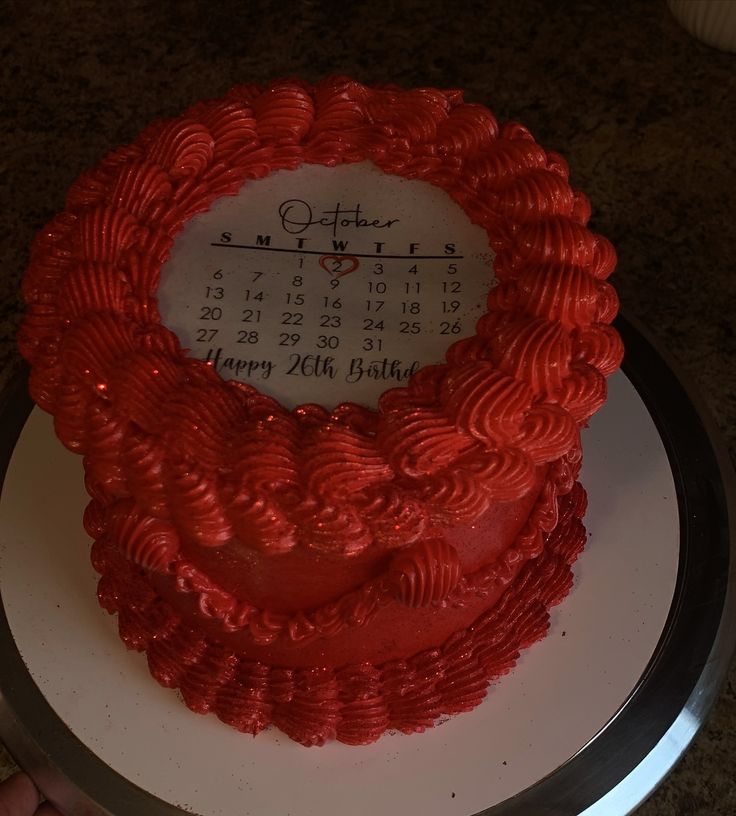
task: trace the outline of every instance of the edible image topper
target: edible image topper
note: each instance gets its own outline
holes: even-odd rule
[[[223,378],[248,382],[289,408],[311,401],[329,408],[348,400],[372,408],[386,389],[402,385],[422,366],[442,362],[448,346],[473,332],[493,282],[491,252],[486,235],[443,190],[425,182],[388,175],[368,162],[331,168],[310,164],[246,184],[236,196],[219,199],[209,211],[192,219],[174,243],[170,259],[163,268],[158,295],[162,319],[194,357],[209,361]]]

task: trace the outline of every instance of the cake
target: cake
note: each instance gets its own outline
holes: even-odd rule
[[[252,735],[272,724],[305,746],[332,740],[366,745],[387,731],[421,732],[443,716],[472,710],[486,695],[489,683],[512,669],[522,650],[546,634],[550,608],[564,598],[572,584],[571,566],[587,539],[582,521],[587,495],[577,480],[581,464],[580,430],[606,399],[606,378],[619,366],[623,346],[611,324],[618,307],[615,290],[605,281],[615,268],[612,244],[587,228],[591,207],[568,183],[568,165],[516,123],[499,124],[484,106],[464,102],[461,92],[369,86],[338,76],[313,85],[294,80],[234,87],[223,99],[195,104],[180,117],[150,125],[133,144],[114,151],[72,185],[63,211],[37,236],[23,283],[26,310],[18,345],[30,364],[30,391],[39,406],[53,415],[56,434],[69,450],[83,455],[88,502],[84,520],[99,577],[98,601],[113,614],[127,647],[145,652],[153,678],[179,691],[186,705],[195,712],[214,712],[225,723]],[[365,211],[361,195],[313,212],[309,199],[292,196],[278,210],[292,249],[273,246],[270,235],[241,241],[230,226],[201,251],[224,254],[218,243],[272,251],[263,262],[236,262],[230,271],[192,260],[195,290],[215,297],[189,319],[188,329],[171,330],[187,303],[171,306],[165,321],[158,296],[162,269],[167,270],[166,292],[180,295],[175,258],[194,258],[189,244],[180,243],[207,218],[229,219],[228,201],[238,199],[244,217],[258,220],[268,179],[295,184],[308,196],[311,177],[351,179],[350,173],[376,174],[400,185],[385,195],[432,196],[481,233],[488,254],[474,253],[482,276],[461,274],[451,280],[479,280],[485,302],[463,304],[465,317],[426,320],[420,310],[439,310],[439,294],[401,302],[399,295],[386,295],[386,314],[398,314],[399,301],[407,319],[383,323],[350,312],[373,273],[384,273],[384,240],[373,240],[401,220]],[[419,292],[408,273],[422,272],[426,292],[462,291],[449,279],[459,271],[452,240],[434,255],[417,253],[418,241],[406,243],[399,272],[382,279]],[[342,286],[347,299],[330,301],[334,313],[319,315],[325,334],[303,334],[308,307],[297,313],[273,305],[285,299],[305,303],[273,264],[300,261],[313,292],[328,307],[329,290]],[[239,356],[209,340],[222,298],[242,307],[242,321],[280,322],[281,335],[240,324],[237,343],[261,347],[256,356]],[[362,348],[393,344],[401,358],[328,355],[314,350],[361,342]],[[342,242],[341,230],[373,235],[371,254]],[[296,354],[302,369],[289,381],[276,353]],[[307,228],[331,240],[310,253],[304,242]],[[375,406],[348,385],[358,380],[374,389]],[[242,288],[247,274],[267,276],[260,290]],[[423,208],[413,198],[403,211],[407,220]],[[290,387],[302,383],[313,397],[305,402]],[[422,353],[418,335],[442,350]],[[431,222],[422,235],[440,235],[445,228]],[[308,343],[309,354],[276,347]],[[205,346],[182,346],[187,331]],[[442,308],[460,310],[459,300],[442,300]]]

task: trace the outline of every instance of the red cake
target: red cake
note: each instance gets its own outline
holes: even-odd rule
[[[443,715],[471,710],[484,698],[489,682],[513,668],[521,650],[546,634],[549,611],[572,587],[571,565],[584,545],[585,492],[577,481],[581,460],[580,429],[606,399],[606,377],[619,366],[623,348],[611,324],[619,303],[607,279],[616,263],[610,242],[586,228],[591,209],[585,196],[569,187],[566,161],[539,146],[519,123],[498,124],[486,107],[465,103],[457,90],[369,88],[344,77],[313,85],[293,80],[235,87],[221,100],[198,103],[178,118],[152,124],[132,145],[116,150],[72,185],[64,210],[38,235],[22,289],[28,307],[18,342],[31,367],[30,389],[36,404],[53,415],[58,438],[83,458],[90,500],[85,515],[102,607],[116,614],[125,645],[146,653],[155,680],[179,689],[186,704],[253,735],[272,724],[304,745],[372,743],[386,731],[421,732]],[[181,235],[226,197],[248,198],[267,178],[315,165],[330,169],[360,163],[391,177],[428,184],[484,233],[488,254],[485,302],[473,323],[398,320],[394,331],[447,335],[441,360],[399,368],[398,360],[351,357],[351,368],[386,382],[374,405],[352,400],[348,386],[334,405],[315,400],[291,406],[269,390],[273,364],[266,344],[255,358],[226,357],[222,347],[191,351],[160,316],[159,278]],[[333,229],[331,246],[300,256],[310,274],[361,287],[368,252],[348,253],[337,229],[382,229],[399,220],[365,216],[360,207],[297,219],[293,197],[280,208],[282,226],[293,238],[309,229]],[[345,297],[321,325],[347,326],[365,346],[382,345],[374,322],[350,314]],[[279,312],[300,329],[281,333],[282,343],[346,344],[348,336],[302,333],[305,312]],[[297,358],[332,378],[342,358],[314,353]],[[268,276],[241,320],[260,319],[269,297]],[[432,294],[426,302],[401,300],[408,317],[438,306]],[[221,270],[208,267],[207,295],[222,296]],[[240,330],[238,344],[265,342],[262,330]],[[283,251],[262,235],[241,249]],[[224,360],[254,377],[224,379]],[[215,337],[209,323],[195,323],[197,337]],[[199,321],[223,313],[208,300]],[[384,272],[377,240],[371,268]],[[462,291],[445,276],[442,291]],[[256,268],[240,261],[238,276]],[[458,272],[445,258],[443,275]],[[283,296],[304,303],[291,289]]]

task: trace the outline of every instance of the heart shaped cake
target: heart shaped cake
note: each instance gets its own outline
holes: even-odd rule
[[[607,279],[616,264],[611,243],[586,228],[591,209],[584,195],[570,188],[565,160],[539,146],[521,124],[499,124],[486,107],[465,103],[459,91],[364,86],[341,76],[313,85],[293,80],[235,87],[221,100],[197,103],[177,119],[155,123],[73,183],[65,208],[37,237],[22,288],[27,308],[18,343],[31,368],[30,391],[37,404],[52,415],[60,442],[83,457],[89,502],[85,515],[102,607],[116,614],[124,644],[146,654],[153,677],[178,689],[187,705],[253,735],[272,724],[303,745],[370,743],[390,729],[414,733],[481,703],[490,681],[512,669],[521,651],[546,633],[550,609],[572,586],[571,565],[584,545],[585,492],[577,481],[581,460],[580,429],[606,399],[606,377],[621,364],[622,345],[611,325],[619,304]],[[258,226],[273,211],[273,230]]]

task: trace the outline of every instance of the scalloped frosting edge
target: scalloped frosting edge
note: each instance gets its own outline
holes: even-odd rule
[[[129,502],[206,548],[238,538],[275,554],[301,544],[348,556],[369,546],[395,547],[421,540],[434,521],[471,523],[495,501],[517,498],[530,488],[534,466],[556,459],[578,444],[578,429],[606,399],[605,377],[621,363],[622,346],[610,323],[619,307],[614,289],[605,281],[616,264],[611,243],[586,229],[590,208],[584,196],[570,188],[565,160],[537,145],[527,130],[514,122],[500,126],[484,106],[466,104],[456,90],[369,88],[340,76],[313,86],[291,80],[235,88],[222,100],[198,103],[177,119],[151,124],[132,145],[116,150],[72,185],[65,209],[38,235],[22,288],[28,308],[17,341],[31,367],[30,390],[38,405],[54,414],[56,433],[68,448],[84,455],[88,490],[103,503]],[[290,412],[249,385],[222,381],[210,367],[185,355],[173,333],[161,325],[155,299],[158,275],[178,231],[190,218],[253,179],[308,162],[331,164],[369,160],[386,172],[441,186],[488,235],[500,284],[492,290],[475,335],[450,347],[445,364],[420,369],[406,387],[385,391],[376,413],[347,402],[330,413],[312,404]],[[175,537],[161,534],[160,558],[176,547]]]
[[[223,633],[231,633],[248,629],[254,643],[266,646],[281,638],[302,645],[318,638],[329,638],[347,629],[364,626],[382,606],[393,601],[394,594],[389,575],[383,575],[334,601],[316,609],[289,614],[280,614],[257,608],[244,599],[239,599],[222,589],[201,570],[169,548],[170,537],[175,534],[171,526],[149,517],[138,518],[125,506],[106,513],[105,508],[92,499],[85,512],[85,525],[90,535],[105,540],[131,561],[149,571],[166,573],[174,578],[177,593],[195,595],[200,615],[219,624]],[[557,523],[558,498],[570,491],[580,468],[580,451],[576,450],[555,462],[521,531],[512,545],[496,560],[472,573],[461,576],[451,592],[434,606],[463,606],[465,598],[486,594],[492,586],[508,585],[518,571],[520,563],[539,556],[543,545],[542,534],[553,529]]]
[[[284,669],[250,661],[193,630],[149,587],[144,574],[121,556],[118,550],[103,538],[93,546],[93,563],[101,571],[100,600],[109,613],[117,613],[120,637],[129,648],[146,653],[151,675],[163,686],[179,689],[186,705],[196,713],[212,712],[231,727],[255,735],[271,724],[305,746],[321,745],[332,739],[355,745],[372,743],[386,731],[420,732],[434,725],[438,717],[472,710],[486,697],[488,683],[512,670],[521,651],[546,635],[549,624],[549,609],[567,596],[573,581],[571,566],[583,548],[587,537],[581,520],[587,505],[583,487],[576,482],[571,491],[557,499],[557,524],[545,535],[541,554],[527,562],[494,607],[480,616],[470,627],[451,636],[440,647],[378,666],[365,663],[338,668]]]

